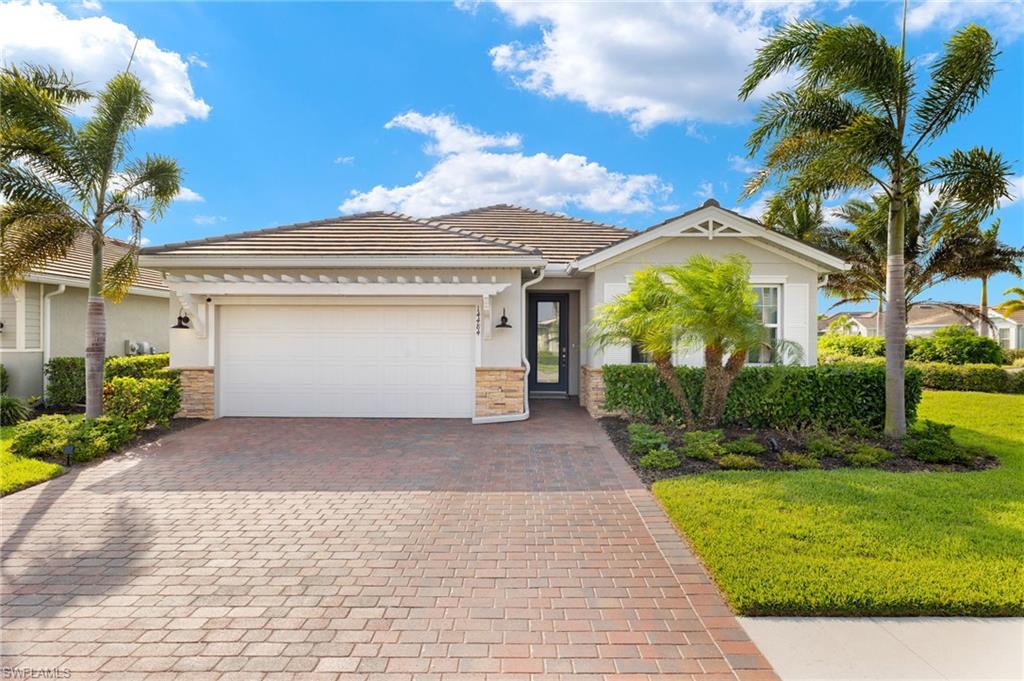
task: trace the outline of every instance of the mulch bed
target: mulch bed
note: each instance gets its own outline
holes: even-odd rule
[[[620,454],[648,487],[659,480],[688,475],[705,473],[724,470],[714,461],[695,460],[681,455],[681,466],[667,470],[659,470],[644,468],[639,465],[640,456],[630,453],[630,436],[627,429],[631,421],[621,417],[610,416],[599,419],[600,423]],[[735,427],[724,427],[724,442],[750,436],[767,448],[764,453],[755,457],[761,466],[756,470],[779,471],[798,470],[781,462],[779,456],[783,451],[806,452],[806,434],[798,431],[758,430]],[[899,449],[887,440],[868,440],[859,437],[857,441],[885,448],[894,455],[878,467],[878,470],[903,473],[932,471],[941,472],[970,472],[994,468],[999,465],[998,459],[992,456],[977,457],[972,465],[927,463],[901,455]],[[844,459],[836,457],[824,457],[819,460],[822,470],[834,470],[851,467]],[[682,446],[682,440],[674,438],[670,446],[674,448]]]

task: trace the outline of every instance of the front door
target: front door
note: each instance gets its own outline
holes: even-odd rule
[[[568,390],[568,364],[569,296],[565,293],[530,293],[528,299],[529,303],[528,318],[528,355],[531,366],[529,384],[531,392],[545,392],[566,394]]]

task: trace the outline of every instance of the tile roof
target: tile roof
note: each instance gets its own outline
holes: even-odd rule
[[[520,243],[539,249],[549,263],[567,263],[600,249],[631,237],[638,233],[633,230],[507,204],[499,204],[486,207],[433,217],[432,220],[494,238]]]
[[[912,307],[908,316],[908,326],[931,326],[964,325],[977,322],[966,314],[946,306],[941,303],[930,302],[917,304]],[[830,323],[839,317],[844,315],[859,322],[864,325],[870,330],[874,329],[876,311],[866,311],[862,312],[838,312],[818,320],[818,329],[826,329]],[[1024,322],[1024,311],[1009,316],[1013,321]],[[981,309],[976,305],[956,304],[951,304],[977,312]],[[990,305],[990,311],[994,318],[998,312]],[[885,319],[884,311],[881,316],[881,326],[884,327]]]
[[[145,248],[142,253],[148,255],[294,256],[390,256],[407,257],[424,256],[512,256],[539,255],[539,251],[510,240],[497,238],[429,220],[420,220],[396,213],[371,212],[183,242]]]
[[[91,272],[92,255],[91,238],[87,235],[80,235],[66,257],[33,269],[30,274],[53,277],[81,280],[87,285]],[[140,268],[138,277],[134,285],[139,287],[160,290],[167,290],[160,272],[145,268]],[[128,245],[116,239],[108,238],[104,250],[103,260],[105,266],[110,266],[128,251]]]

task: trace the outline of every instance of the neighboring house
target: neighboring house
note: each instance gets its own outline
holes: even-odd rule
[[[710,202],[641,232],[502,204],[421,221],[389,213],[369,213],[143,249],[141,264],[162,271],[173,295],[167,325],[187,316],[190,328],[174,330],[171,337],[171,366],[182,369],[183,414],[206,417],[233,416],[454,417],[489,422],[527,418],[530,396],[579,396],[592,413],[599,413],[603,402],[602,365],[631,362],[636,355],[629,346],[600,349],[587,345],[587,328],[596,307],[625,292],[634,271],[650,264],[679,264],[698,252],[717,257],[739,252],[750,259],[764,319],[775,336],[800,343],[808,365],[816,362],[815,328],[817,289],[824,276],[845,266],[841,260]],[[680,348],[681,363],[699,364],[702,356],[698,349]]]
[[[0,360],[9,373],[11,394],[19,396],[43,395],[43,367],[50,357],[67,356],[84,357],[86,308],[91,260],[91,245],[86,235],[79,239],[66,257],[31,271],[20,286],[0,299]],[[166,352],[168,348],[169,329],[166,320],[169,293],[159,272],[143,269],[127,297],[119,304],[106,302],[107,336],[107,356],[126,355],[125,341],[149,343],[155,351]],[[104,250],[104,262],[109,266],[126,252],[126,245],[110,238]]]
[[[938,303],[919,303],[911,308],[907,322],[907,338],[930,336],[938,329],[952,325],[970,326],[978,332],[981,325],[976,316],[969,316],[951,307]],[[884,336],[885,313],[879,319],[876,311],[870,312],[839,312],[822,317],[818,321],[818,335],[826,333],[830,324],[837,319],[844,316],[849,317],[850,325],[848,331],[849,335],[872,336]],[[1003,315],[990,307],[989,318],[995,328],[990,334],[1004,349],[1017,349],[1024,348],[1024,312],[1019,312],[1009,315]],[[975,305],[958,305],[978,312],[980,308]]]

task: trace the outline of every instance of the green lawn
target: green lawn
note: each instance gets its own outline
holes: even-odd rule
[[[35,459],[16,456],[9,451],[14,426],[0,427],[0,497],[50,479],[62,474],[65,470],[62,466]]]
[[[778,472],[724,472],[659,481],[653,492],[693,544],[735,610],[747,615],[1024,615],[1024,395],[926,391],[918,417],[954,424],[957,440],[983,446],[1001,458],[1000,468],[974,473],[892,473],[869,470]]]

